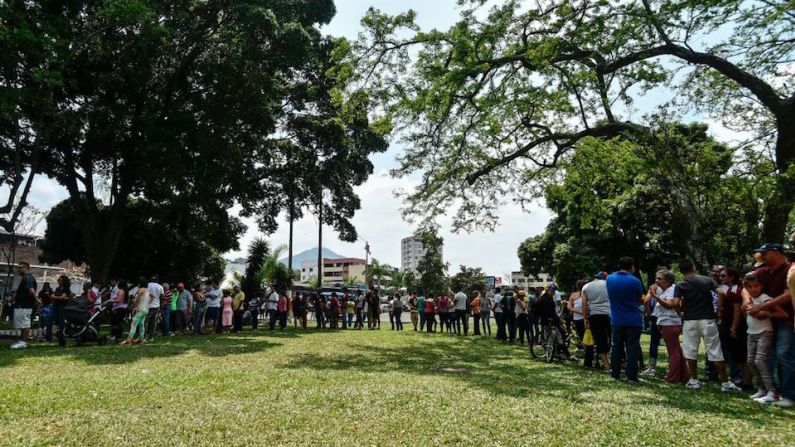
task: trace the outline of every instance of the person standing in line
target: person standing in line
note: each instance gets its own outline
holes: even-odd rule
[[[492,302],[492,309],[497,327],[496,339],[505,342],[507,342],[506,322],[504,308],[503,297],[499,289],[495,289],[495,293]]]
[[[190,324],[193,305],[193,296],[185,287],[184,283],[179,282],[177,286],[176,295],[176,312],[175,317],[176,321],[175,328],[177,334],[183,334],[187,332]]]
[[[424,311],[427,333],[435,332],[433,328],[435,319],[434,315],[435,311],[435,305],[434,301],[431,297],[427,297],[424,301]]]
[[[724,267],[719,274],[719,279],[725,287],[726,294],[722,309],[723,313],[719,317],[719,332],[724,353],[727,349],[731,357],[739,369],[740,377],[735,383],[745,390],[753,390],[751,366],[747,362],[747,328],[746,319],[742,312],[742,297],[741,292],[743,288],[737,270],[730,267]],[[724,347],[724,340],[727,341]]]
[[[343,289],[343,295],[340,301],[341,319],[342,329],[348,329],[348,304],[350,297],[347,289]]]
[[[376,289],[370,296],[370,301],[368,302],[369,312],[369,319],[372,323],[371,325],[371,329],[376,330],[380,330],[380,316],[381,312],[380,303],[380,299],[378,290]]]
[[[365,302],[365,298],[361,290],[357,290],[355,301],[355,309],[356,319],[354,327],[355,329],[362,330],[363,328],[363,315]]]
[[[585,285],[585,281],[578,280],[575,287],[576,291],[572,292],[568,298],[567,303],[567,308],[571,315],[575,330],[579,340],[582,342],[585,330],[585,323],[582,308],[582,298],[581,294],[582,289]]]
[[[126,317],[128,309],[126,293],[127,284],[123,281],[114,286],[115,294],[110,295],[110,299],[112,303],[111,316],[112,338],[115,343],[122,341],[123,335],[123,330],[124,318]]]
[[[223,294],[220,289],[213,287],[206,295],[205,326],[205,331],[209,331],[211,335],[215,335],[220,320],[222,300]]]
[[[595,346],[591,347],[586,347],[585,354],[584,366],[589,368],[594,366],[594,351],[598,355],[606,372],[611,372],[611,367],[608,356],[610,349],[611,330],[610,307],[606,282],[607,273],[602,271],[595,274],[593,280],[585,285],[581,291],[583,315],[586,329],[590,329],[594,338]]]
[[[317,329],[324,329],[326,325],[325,318],[325,304],[322,295],[318,293],[314,295],[313,306],[315,314],[317,326]]]
[[[393,311],[396,330],[403,331],[402,315],[403,311],[403,302],[400,294],[396,292],[393,303]]]
[[[11,345],[11,349],[23,349],[27,348],[31,330],[31,318],[34,308],[38,306],[39,300],[36,293],[37,285],[35,278],[31,272],[29,263],[23,261],[18,264],[18,273],[22,278],[18,286],[15,297],[15,302],[13,310],[14,329],[20,330],[20,339],[15,343]]]
[[[307,306],[306,299],[304,294],[300,292],[294,294],[292,299],[293,313],[295,319],[299,324],[302,329],[306,329],[307,322],[306,321],[306,312]]]
[[[686,360],[690,379],[685,386],[691,389],[697,389],[701,387],[701,383],[698,379],[697,363],[699,347],[703,339],[705,347],[706,354],[717,370],[720,378],[722,391],[741,391],[728,377],[721,348],[712,295],[713,291],[719,295],[719,303],[723,303],[725,298],[723,291],[713,278],[696,274],[694,264],[688,260],[679,263],[680,272],[684,275],[684,279],[676,285],[674,293],[675,303],[681,309],[683,322],[684,344],[684,356]],[[720,304],[717,314],[721,313]]]
[[[154,340],[155,334],[157,331],[157,320],[160,314],[161,299],[165,293],[165,289],[159,284],[159,280],[157,276],[152,276],[147,285],[147,290],[149,291],[150,297],[147,301],[149,307],[146,313],[146,319],[145,323],[146,327],[146,339],[150,341]]]
[[[245,302],[245,293],[241,289],[239,285],[234,286],[234,292],[232,305],[233,311],[233,328],[232,332],[235,333],[241,332],[243,329],[243,318]]]
[[[418,327],[419,321],[418,298],[416,293],[412,293],[409,298],[407,303],[409,308],[410,314],[410,318],[415,332]]]
[[[506,322],[508,341],[510,343],[514,343],[516,336],[516,332],[517,328],[516,323],[516,302],[515,297],[512,291],[508,291],[503,299],[504,303],[504,317]]]
[[[519,344],[524,345],[526,336],[528,344],[531,342],[530,335],[530,329],[528,307],[528,303],[525,298],[525,294],[524,290],[519,290],[515,301],[516,317],[516,325],[518,333]]]
[[[444,333],[446,325],[448,325],[448,317],[449,319],[448,310],[450,305],[449,300],[446,294],[442,294],[439,298],[437,305],[437,312],[439,315],[439,319],[440,333]]]
[[[161,307],[161,334],[164,336],[170,336],[171,332],[171,323],[173,311],[172,303],[174,303],[174,294],[168,283],[163,283],[163,293],[160,301]]]
[[[775,334],[771,318],[775,315],[779,318],[785,317],[786,313],[781,307],[773,307],[771,311],[766,310],[758,312],[754,315],[747,315],[748,335],[748,361],[752,366],[758,385],[758,392],[750,397],[759,403],[770,404],[779,401],[779,396],[776,390],[768,364],[768,360]],[[753,273],[749,273],[743,280],[744,288],[748,290],[754,304],[761,304],[771,301],[771,297],[762,292],[762,286],[757,276]]]
[[[276,322],[277,320],[278,306],[280,298],[278,293],[276,292],[275,288],[271,288],[267,298],[266,305],[266,309],[268,316],[268,322],[269,330],[275,330]],[[323,320],[319,319],[318,324]]]
[[[670,383],[686,383],[688,379],[687,369],[684,356],[678,339],[682,331],[682,323],[674,302],[675,275],[667,270],[659,270],[655,276],[655,284],[649,288],[649,298],[657,303],[653,309],[657,319],[656,323],[660,330],[668,355],[668,369],[664,380]]]
[[[481,297],[481,320],[483,328],[483,335],[491,336],[491,332],[490,315],[492,307],[492,300],[493,296],[491,291],[488,291],[485,296]]]
[[[473,336],[480,336],[480,319],[482,311],[481,308],[481,302],[480,293],[476,290],[473,294],[473,298],[471,303],[471,307],[473,319]]]
[[[53,324],[58,325],[57,337],[59,346],[65,346],[65,338],[64,333],[65,327],[64,308],[66,303],[72,296],[70,279],[65,275],[61,275],[57,281],[58,286],[53,292],[51,296],[53,301],[50,319]],[[52,324],[49,329],[52,330]],[[52,335],[50,332],[50,339]]]
[[[776,243],[767,243],[754,251],[761,255],[764,265],[755,271],[762,285],[762,292],[774,299],[761,304],[754,304],[750,296],[746,291],[742,292],[745,311],[752,316],[761,311],[771,311],[776,307],[781,307],[787,315],[783,318],[772,318],[773,325],[775,330],[775,355],[779,376],[781,397],[779,401],[774,403],[775,407],[786,408],[795,407],[795,331],[793,331],[793,320],[795,313],[787,279],[791,269],[791,265],[784,253],[784,245]]]
[[[143,344],[146,337],[144,324],[146,320],[148,309],[151,309],[151,300],[153,296],[149,289],[149,285],[143,277],[142,277],[139,283],[135,296],[133,304],[133,316],[130,331],[126,340],[123,341],[119,344],[125,346],[132,344]],[[137,340],[134,338],[138,336]]]
[[[469,325],[467,312],[468,302],[469,300],[466,294],[459,288],[458,292],[454,296],[454,307],[456,330],[457,335],[462,335],[462,326],[463,328],[463,335],[468,337]]]
[[[346,312],[346,318],[347,320],[346,325],[346,329],[353,329],[353,326],[355,314],[355,301],[353,295],[349,295],[345,304]]]
[[[228,333],[231,331],[233,324],[234,311],[233,310],[233,300],[228,290],[224,290],[223,293],[222,304],[223,308],[222,315],[222,329],[223,333]]]
[[[635,270],[635,260],[630,257],[622,257],[619,261],[619,271],[608,276],[606,283],[612,318],[612,343],[611,362],[612,366],[611,375],[614,380],[618,380],[621,375],[621,365],[623,356],[626,355],[626,364],[625,371],[628,381],[638,384],[638,373],[642,319],[640,306],[643,302],[643,290],[641,282],[633,274]]]
[[[250,313],[251,319],[252,330],[258,330],[258,323],[260,310],[262,303],[261,296],[254,296],[247,304],[247,309]]]
[[[338,296],[336,292],[332,292],[330,299],[330,321],[329,319],[331,329],[338,329],[338,317],[340,313],[340,302]]]
[[[421,332],[425,330],[426,324],[425,304],[426,298],[420,289],[417,296],[416,305],[418,314],[419,324],[419,331]]]
[[[194,300],[193,307],[193,331],[195,335],[204,335],[204,322],[206,314],[207,299],[205,294],[200,286],[195,288],[193,295]]]
[[[288,300],[284,293],[279,293],[279,299],[278,303],[277,310],[279,317],[279,329],[284,331],[287,327]]]

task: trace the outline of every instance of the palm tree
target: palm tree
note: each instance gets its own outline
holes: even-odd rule
[[[404,286],[405,278],[405,272],[397,271],[393,271],[391,274],[391,278],[390,287],[397,290]]]
[[[284,245],[280,245],[272,250],[272,251],[263,261],[257,275],[257,278],[260,284],[266,284],[274,286],[278,291],[283,292],[290,288],[292,281],[290,275],[290,271],[289,267],[280,262],[279,259],[286,248]]]
[[[381,264],[377,259],[373,258],[370,264],[367,268],[367,275],[371,280],[374,278],[376,279],[375,283],[380,287],[382,277],[390,274],[390,270],[388,264]]]

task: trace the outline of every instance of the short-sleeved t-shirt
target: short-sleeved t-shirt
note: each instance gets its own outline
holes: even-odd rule
[[[38,286],[34,277],[31,273],[26,273],[23,277],[20,282],[15,297],[15,301],[14,308],[33,309],[35,302],[29,293],[29,289],[33,289],[35,291]]]
[[[606,282],[611,314],[612,324],[616,326],[642,326],[642,314],[641,314],[639,298],[643,293],[643,288],[641,282],[631,274],[627,272],[619,271],[608,276]]]
[[[738,285],[732,285],[726,289],[726,295],[721,318],[724,324],[732,325],[734,315],[734,305],[738,304],[742,306],[742,294],[741,296],[742,286]]]
[[[503,312],[503,310],[501,306],[502,304],[503,297],[502,295],[498,293],[499,294],[495,294],[493,298],[494,310],[495,313],[499,313]]]
[[[717,318],[713,307],[713,301],[712,292],[720,286],[717,283],[713,278],[701,275],[695,275],[685,279],[676,285],[674,296],[682,300],[682,319],[686,321],[695,320],[713,320]]]
[[[756,276],[760,279],[764,293],[774,299],[788,290],[787,279],[788,272],[791,264],[787,261],[774,270],[766,266],[760,268],[755,271]],[[795,314],[791,300],[781,307],[788,315],[787,320],[792,321]]]
[[[583,288],[581,295],[583,294],[587,296],[589,315],[610,315],[610,304],[609,302],[606,281],[601,279],[596,279],[586,284]]]
[[[455,303],[454,310],[461,311],[462,311],[466,310],[467,300],[467,295],[462,292],[457,292],[454,297]]]

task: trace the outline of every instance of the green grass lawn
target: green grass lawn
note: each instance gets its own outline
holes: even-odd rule
[[[498,344],[494,340],[409,332],[373,331],[288,331],[280,333],[248,332],[238,336],[161,338],[142,347],[93,346],[60,348],[40,345],[19,352],[0,346],[0,445],[209,445],[480,445],[661,445],[795,445],[795,413],[760,406],[743,395],[722,394],[714,383],[697,392],[655,381],[639,386],[612,382],[608,375],[571,366],[532,361],[525,349]]]

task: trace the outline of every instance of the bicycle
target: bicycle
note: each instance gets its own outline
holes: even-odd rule
[[[576,360],[574,353],[576,350],[576,337],[571,334],[565,335],[553,324],[547,324],[542,326],[542,330],[535,333],[530,342],[529,349],[532,357],[539,360],[543,360],[549,363],[557,359],[562,360]]]

